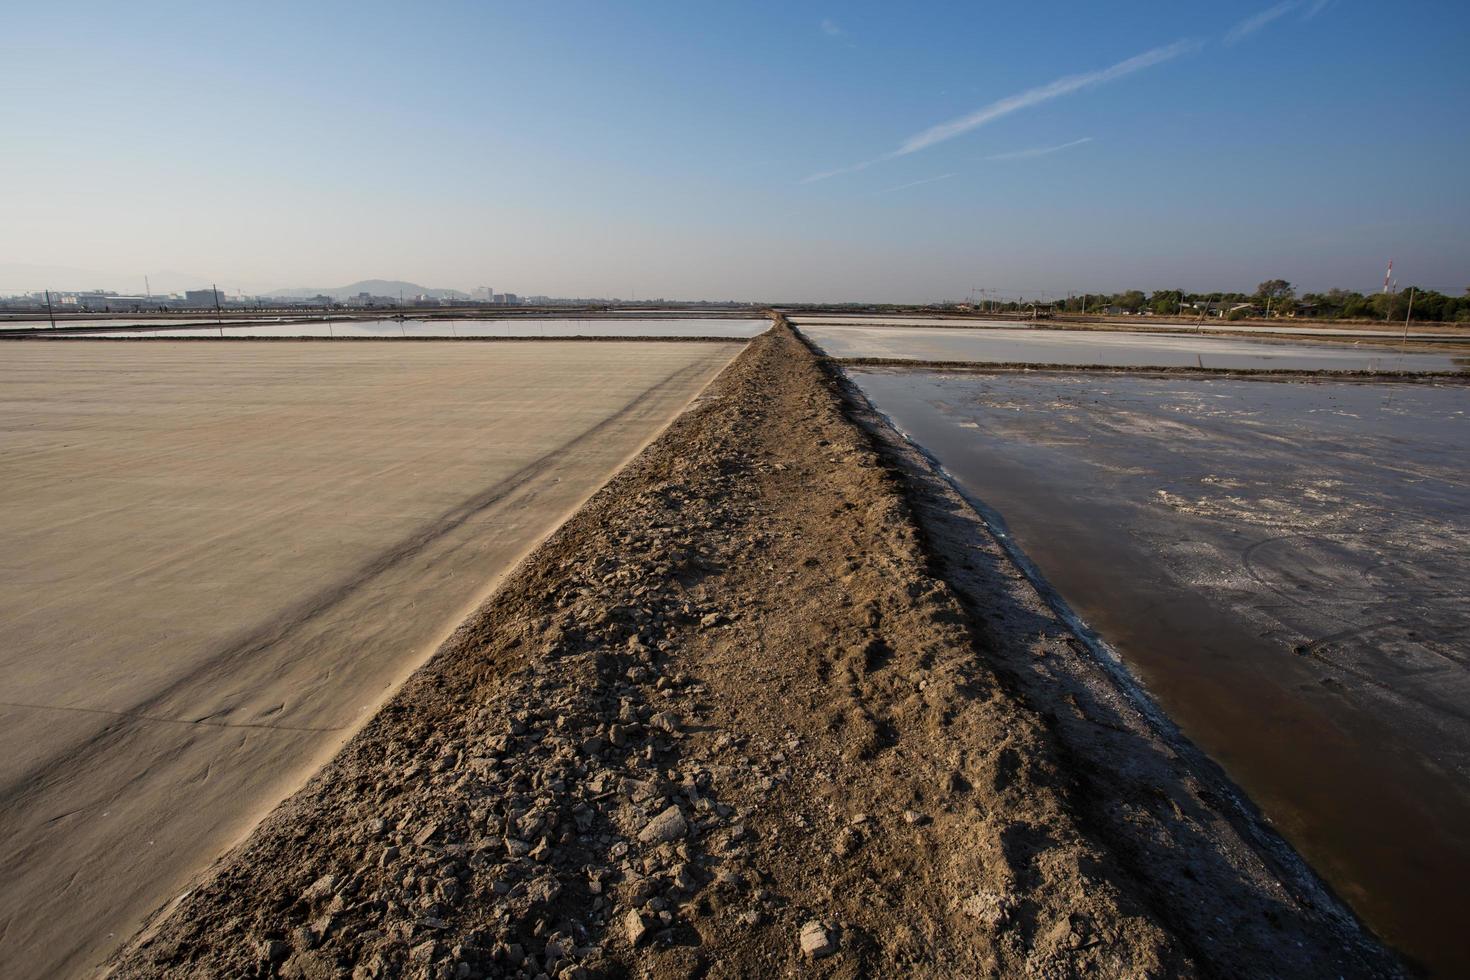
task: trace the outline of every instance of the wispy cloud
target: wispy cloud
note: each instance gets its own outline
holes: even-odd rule
[[[1334,0],[1313,0],[1303,16],[1303,20],[1309,20],[1319,14],[1331,4]]]
[[[825,171],[814,173],[802,179],[803,184],[824,180],[832,177],[864,170],[886,158],[879,158]]]
[[[877,194],[885,194],[948,179],[958,175],[955,173],[948,173],[942,175],[909,182],[888,188],[875,192]]]
[[[820,23],[820,30],[829,37],[837,37],[841,36],[845,33],[841,26],[831,19],[823,19]]]
[[[1058,145],[1047,147],[1032,148],[989,155],[983,159],[989,161],[997,161],[1027,159],[1044,156],[1094,141],[1094,137],[1086,137]]]
[[[905,140],[894,155],[906,155],[966,133],[1012,113],[1044,103],[1060,97],[1108,83],[1169,60],[1196,49],[1198,44],[1192,41],[1182,40],[1166,46],[1155,48],[1102,70],[1063,77],[1049,83],[994,102],[968,115],[929,128]]]
[[[1105,84],[1173,59],[1198,48],[1198,41],[1182,40],[1169,45],[1155,48],[1099,71],[1061,77],[1052,82],[991,103],[965,116],[931,127],[904,140],[897,149],[882,156],[855,164],[809,175],[801,183],[808,183],[864,169],[878,162],[914,153],[971,131],[1003,117],[1066,95]]]
[[[1299,6],[1298,0],[1287,0],[1243,20],[1234,25],[1225,35],[1223,41],[1228,46],[1238,43]],[[1319,11],[1314,9],[1309,16]]]

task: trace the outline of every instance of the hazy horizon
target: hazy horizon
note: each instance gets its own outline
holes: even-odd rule
[[[1470,68],[1463,56],[1470,9],[1436,2],[1391,10],[1345,0],[1232,3],[1185,10],[1163,0],[1131,0],[1102,10],[1047,3],[1016,7],[760,4],[726,8],[575,3],[495,10],[469,3],[265,5],[60,3],[17,10],[0,50],[1,111],[11,150],[2,158],[0,291],[95,288],[162,292],[215,282],[228,293],[339,286],[374,277],[468,291],[484,286],[524,295],[914,302],[965,297],[975,287],[1031,296],[1129,289],[1249,290],[1265,278],[1284,277],[1304,290],[1377,288],[1390,258],[1400,282],[1457,294],[1470,285],[1470,197],[1461,170],[1470,142]]]

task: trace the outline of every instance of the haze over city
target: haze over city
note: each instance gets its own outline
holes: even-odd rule
[[[0,160],[0,290],[109,288],[175,290],[217,284],[232,293],[343,284],[376,276],[468,291],[488,284],[528,295],[921,302],[962,297],[974,286],[1031,294],[1166,288],[1244,290],[1277,275],[1305,289],[1374,289],[1391,257],[1402,281],[1458,295],[1469,284],[1470,198],[1462,172],[1470,147],[1470,7],[1445,1],[1392,7],[1342,0],[1183,5],[1140,0],[1110,5],[844,4],[387,4],[52,3],[19,5],[8,13],[0,70],[7,151]]]

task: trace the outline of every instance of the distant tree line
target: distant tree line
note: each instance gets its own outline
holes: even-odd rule
[[[1229,319],[1296,316],[1327,319],[1367,319],[1403,322],[1409,316],[1410,288],[1365,294],[1341,288],[1298,296],[1292,284],[1279,278],[1261,283],[1253,294],[1234,292],[1193,293],[1182,290],[1160,290],[1147,294],[1140,290],[1072,297],[1058,301],[1037,301],[1036,305],[1050,306],[1060,311],[1106,314],[1119,312],[1165,316],[1222,316]],[[1459,297],[1413,286],[1412,320],[1459,322],[1470,322],[1470,287]],[[986,304],[990,308],[1018,311],[1031,309],[1031,300]]]

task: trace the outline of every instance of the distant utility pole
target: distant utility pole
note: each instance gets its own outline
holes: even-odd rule
[[[51,329],[55,329],[54,311],[52,305],[49,289],[48,288],[45,292],[47,308]]]
[[[145,275],[145,299],[151,298],[151,286],[147,275]]]
[[[1404,340],[1406,343],[1407,339],[1415,292],[1415,287],[1411,286],[1410,294],[1408,304],[1408,308],[1405,319]]]

